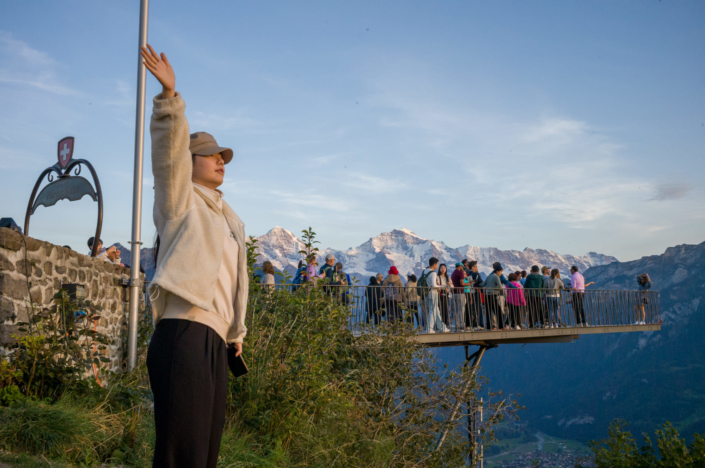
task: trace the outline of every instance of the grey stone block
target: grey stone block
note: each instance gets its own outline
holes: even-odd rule
[[[7,228],[0,228],[0,247],[8,250],[15,251],[19,251],[23,245],[22,235],[15,231]]]
[[[15,271],[15,267],[11,261],[2,253],[0,253],[0,271],[11,271],[9,272]]]
[[[26,280],[12,277],[6,273],[0,273],[0,294],[18,300],[25,300],[28,295]]]
[[[15,305],[13,301],[6,297],[0,295],[0,322],[3,322],[12,319],[15,313]]]
[[[0,325],[0,344],[5,345],[11,345],[17,342],[17,339],[12,337],[12,335],[20,335],[19,326],[15,325]]]

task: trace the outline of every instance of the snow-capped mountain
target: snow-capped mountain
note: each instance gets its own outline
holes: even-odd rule
[[[386,273],[391,265],[396,266],[402,276],[412,273],[419,274],[426,265],[430,257],[435,257],[452,268],[455,263],[465,258],[478,261],[478,271],[485,273],[491,272],[493,263],[499,261],[507,271],[527,270],[533,265],[546,265],[560,270],[562,274],[568,274],[571,265],[576,265],[582,272],[591,266],[604,265],[618,260],[614,257],[591,252],[584,256],[562,255],[547,250],[526,248],[522,251],[477,247],[467,245],[456,248],[449,247],[443,242],[422,238],[407,229],[397,229],[390,232],[380,234],[357,247],[346,250],[340,250],[321,248],[319,254],[319,266],[328,253],[333,253],[338,261],[343,263],[345,271],[361,280],[379,273]],[[259,264],[266,260],[271,261],[276,269],[293,273],[302,257],[299,253],[305,245],[291,232],[278,226],[258,238]]]

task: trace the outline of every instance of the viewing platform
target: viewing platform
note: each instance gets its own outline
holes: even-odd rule
[[[568,343],[586,336],[600,334],[661,331],[661,324],[659,313],[660,296],[658,291],[600,290],[587,290],[578,293],[565,290],[500,289],[494,290],[471,288],[469,293],[457,293],[436,290],[432,293],[420,288],[407,288],[393,292],[386,286],[355,286],[324,285],[325,290],[350,308],[349,327],[356,333],[380,323],[405,320],[417,329],[416,340],[427,347],[440,347],[470,345],[493,346],[504,344],[553,343]],[[433,331],[426,326],[430,316],[428,308],[430,294],[436,294],[442,328],[437,325]],[[527,305],[514,305],[523,302]]]

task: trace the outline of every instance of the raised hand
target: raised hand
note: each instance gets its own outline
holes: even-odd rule
[[[162,97],[165,98],[170,98],[175,96],[175,74],[165,54],[158,55],[148,43],[146,48],[141,46],[141,54],[144,60],[143,62],[146,67],[163,86]]]

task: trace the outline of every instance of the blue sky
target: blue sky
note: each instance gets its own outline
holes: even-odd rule
[[[236,152],[223,187],[228,202],[247,224],[247,234],[261,235],[277,224],[295,232],[312,225],[325,247],[344,248],[358,245],[378,233],[404,227],[454,247],[467,244],[505,249],[542,248],[579,255],[593,250],[627,260],[662,252],[669,245],[705,242],[705,156],[705,2],[584,2],[362,1],[280,2],[226,1],[221,2],[151,1],[149,41],[159,51],[165,51],[176,71],[177,89],[183,94],[192,131],[207,131]],[[76,137],[75,157],[90,159],[99,173],[105,196],[104,241],[126,243],[130,238],[139,2],[41,1],[0,3],[0,215],[22,223],[31,188],[42,169],[56,162],[56,141],[69,134]],[[81,250],[94,229],[97,205],[87,199],[37,210],[29,235]],[[143,241],[152,243],[150,140],[145,146]],[[149,76],[147,109],[160,86]]]

